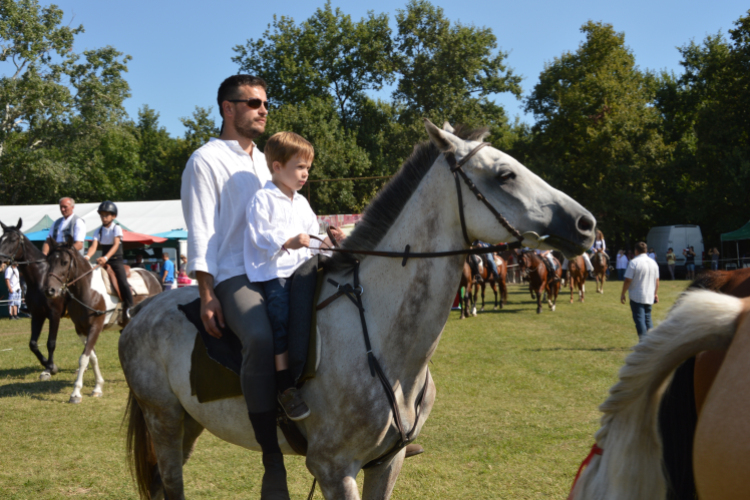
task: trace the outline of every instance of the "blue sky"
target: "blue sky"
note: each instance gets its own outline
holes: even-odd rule
[[[135,118],[140,107],[146,104],[160,113],[160,123],[174,136],[183,136],[184,128],[178,118],[190,116],[196,106],[213,107],[218,122],[214,99],[219,82],[239,69],[232,61],[233,47],[261,37],[274,15],[291,17],[298,23],[308,18],[325,1],[243,2],[232,0],[197,1],[193,0],[129,0],[125,3],[106,0],[61,0],[55,2],[65,13],[65,24],[84,25],[86,33],[76,39],[75,52],[110,45],[133,57],[126,78],[131,87],[132,97],[126,101],[127,112]],[[443,8],[447,18],[464,24],[490,27],[497,38],[499,49],[510,53],[505,62],[523,77],[524,96],[530,92],[547,62],[567,51],[575,51],[582,40],[580,27],[589,20],[611,23],[618,32],[623,32],[640,68],[681,72],[677,48],[694,40],[700,43],[708,34],[725,33],[748,10],[748,4],[739,0],[723,0],[719,2],[632,0],[628,2],[531,0],[509,2],[494,0],[432,1]],[[381,0],[377,2],[331,1],[357,21],[369,11],[388,13],[394,26],[395,13],[406,5],[406,0]],[[524,115],[521,102],[509,95],[499,95],[494,98],[512,118],[517,115],[527,122],[533,122],[533,117]]]

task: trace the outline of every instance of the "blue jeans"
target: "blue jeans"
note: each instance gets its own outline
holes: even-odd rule
[[[276,355],[281,354],[288,351],[288,333],[289,311],[289,298],[292,280],[287,278],[277,278],[262,283],[266,301],[267,314],[273,331],[274,353]]]
[[[639,339],[650,329],[653,327],[651,315],[652,305],[650,304],[643,304],[635,302],[631,300],[630,303],[632,314]]]
[[[617,269],[618,279],[619,280],[623,282],[626,269]]]
[[[486,259],[491,272],[494,276],[498,276],[498,271],[496,263],[492,255],[492,254],[487,253],[489,254],[485,254]]]

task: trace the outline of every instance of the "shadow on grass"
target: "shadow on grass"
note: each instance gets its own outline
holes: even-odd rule
[[[572,348],[557,347],[553,348],[547,348],[525,349],[523,350],[530,352],[560,351],[576,351],[599,352],[629,352],[633,349],[630,347],[617,347],[595,348]]]
[[[35,399],[48,400],[43,395],[58,393],[73,386],[74,380],[68,380],[56,379],[58,380],[28,382],[22,383],[15,383],[0,386],[0,398],[14,397],[28,395]]]
[[[35,373],[39,374],[45,369],[41,364],[33,367],[14,368],[6,369],[0,369],[0,379],[5,378],[23,378],[31,374]]]

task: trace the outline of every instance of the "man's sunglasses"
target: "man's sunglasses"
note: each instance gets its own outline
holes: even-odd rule
[[[268,101],[263,101],[257,98],[250,98],[252,99],[236,100],[238,99],[229,100],[227,101],[235,103],[238,102],[243,102],[247,104],[250,108],[255,110],[260,108],[261,104],[264,106],[267,111],[270,109],[270,105]]]

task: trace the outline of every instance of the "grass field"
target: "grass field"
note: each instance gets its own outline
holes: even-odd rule
[[[580,461],[587,454],[598,426],[598,405],[604,400],[621,364],[637,337],[628,306],[619,304],[620,283],[611,282],[602,296],[590,292],[585,303],[569,304],[564,294],[555,312],[537,313],[526,288],[510,285],[509,304],[503,311],[483,313],[476,317],[459,321],[457,312],[452,312],[430,368],[438,390],[435,406],[418,440],[427,453],[406,461],[394,493],[394,499],[565,499]],[[38,381],[41,368],[28,348],[30,320],[0,322],[0,499],[58,500],[62,498],[137,499],[127,467],[121,423],[128,391],[117,357],[117,330],[103,333],[96,348],[106,382],[102,399],[87,398],[78,406],[68,404],[81,347],[70,322],[64,321],[58,338],[56,361],[62,371],[49,382]],[[192,499],[248,499],[259,498],[260,456],[203,433],[185,470],[186,496]],[[287,459],[292,498],[306,498],[312,479],[300,456]],[[662,319],[687,282],[662,282],[661,303],[654,308],[655,321]],[[86,372],[84,395],[93,389],[93,372]],[[587,289],[595,291],[594,283],[589,281]]]

